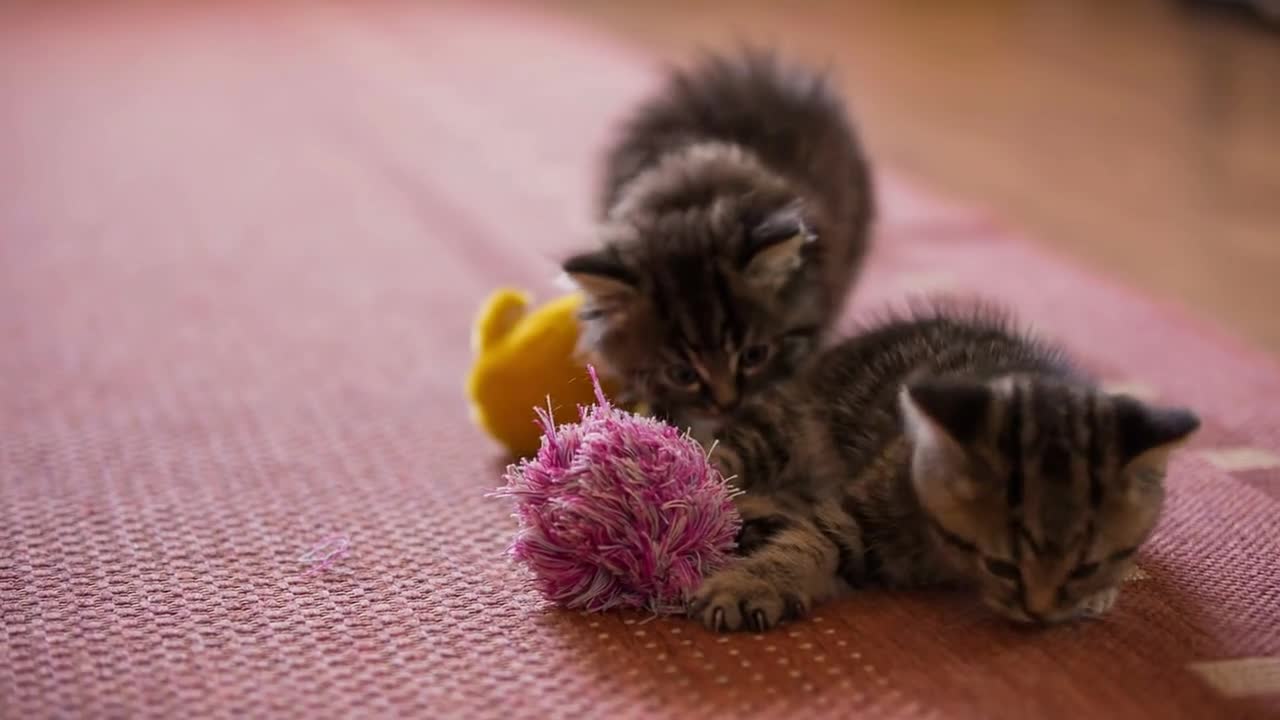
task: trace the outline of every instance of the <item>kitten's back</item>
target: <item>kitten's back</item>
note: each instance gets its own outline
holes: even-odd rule
[[[873,183],[864,154],[840,93],[825,73],[803,65],[783,62],[772,52],[750,48],[738,52],[706,55],[688,68],[671,71],[662,90],[637,108],[624,125],[618,140],[606,155],[601,213],[607,217],[625,196],[628,184],[672,155],[697,144],[741,148],[773,174],[794,185],[798,195],[809,198],[818,206],[811,209],[828,223],[819,244],[823,267],[822,282],[832,297],[843,300],[855,281],[869,245],[869,228],[874,219]]]
[[[813,371],[806,376],[805,391],[812,400],[817,415],[833,436],[843,438],[839,448],[845,462],[860,466],[876,454],[880,442],[899,431],[898,394],[902,386],[915,377],[958,375],[979,379],[1015,373],[1073,377],[1078,374],[1061,350],[1020,331],[1005,313],[985,306],[934,301],[920,304],[907,313],[889,315],[823,353]]]
[[[608,155],[603,205],[606,212],[615,205],[622,187],[665,155],[693,143],[710,141],[738,145],[756,154],[770,169],[828,195],[853,189],[862,191],[868,199],[867,180],[861,152],[841,99],[825,75],[803,66],[784,64],[771,53],[753,49],[734,54],[708,55],[690,68],[672,71],[663,89],[637,110],[626,124],[619,141]],[[826,187],[836,178],[843,178],[847,188]]]

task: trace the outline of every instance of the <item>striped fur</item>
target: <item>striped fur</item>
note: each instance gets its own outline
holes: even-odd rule
[[[781,64],[765,53],[750,52],[712,57],[687,70],[671,73],[663,90],[636,110],[606,160],[600,247],[569,258],[562,267],[585,295],[583,348],[591,360],[623,383],[628,400],[642,401],[682,427],[713,428],[745,398],[791,375],[810,358],[851,288],[866,250],[871,213],[871,188],[862,152],[839,97],[820,74]]]
[[[1015,331],[995,315],[937,310],[889,321],[825,352],[811,370],[744,407],[725,427],[713,457],[743,488],[744,546],[740,560],[707,580],[692,601],[690,612],[715,630],[764,629],[848,588],[871,584],[898,587],[953,585],[972,588],[990,608],[1021,622],[1055,622],[1108,610],[1135,551],[1155,525],[1163,497],[1162,482],[1169,451],[1194,431],[1199,422],[1189,410],[1151,407],[1129,397],[1104,394],[1073,369],[1060,351]]]

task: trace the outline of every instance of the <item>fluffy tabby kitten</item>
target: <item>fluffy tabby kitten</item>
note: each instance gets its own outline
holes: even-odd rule
[[[749,52],[730,56],[711,56],[689,70],[673,72],[660,92],[637,109],[607,156],[600,248],[569,258],[562,267],[585,295],[583,347],[604,370],[621,380],[629,399],[645,402],[658,414],[684,426],[713,427],[746,396],[790,374],[806,359],[841,307],[865,254],[872,211],[868,169],[840,99],[821,74],[782,65],[767,53]]]
[[[1024,622],[1054,622],[1108,610],[1134,553],[1154,526],[1161,507],[1166,463],[1171,450],[1198,428],[1198,418],[1188,410],[1150,406],[1128,396],[1103,393],[1074,371],[1059,350],[1017,333],[992,314],[932,310],[906,319],[894,320],[824,352],[812,370],[743,407],[727,425],[714,455],[727,474],[736,474],[746,494],[739,499],[745,522],[738,561],[707,579],[694,598],[689,612],[714,630],[765,629],[851,586],[875,584],[897,587],[956,585],[974,588],[986,604],[1008,618]]]

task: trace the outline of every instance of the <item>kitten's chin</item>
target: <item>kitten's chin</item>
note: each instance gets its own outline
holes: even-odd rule
[[[1039,625],[1039,621],[1026,614],[1021,608],[1008,606],[997,600],[989,598],[983,598],[983,603],[991,610],[1004,619],[1027,627]]]
[[[1096,617],[1097,613],[1089,612],[1082,608],[1063,611],[1057,611],[1043,615],[1032,616],[1019,607],[1005,605],[996,600],[984,599],[984,604],[1003,618],[1025,628],[1045,628],[1071,621]]]
[[[711,416],[700,414],[690,414],[687,419],[688,429],[693,438],[705,446],[715,441],[719,435],[724,423],[723,417]]]
[[[1019,606],[1007,605],[998,599],[984,597],[983,601],[986,606],[1004,619],[1026,628],[1033,628],[1046,627],[1067,618],[1061,617],[1056,614],[1048,616],[1033,616],[1029,614]]]

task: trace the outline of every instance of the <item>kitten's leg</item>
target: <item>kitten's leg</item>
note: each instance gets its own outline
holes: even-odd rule
[[[724,476],[734,478],[734,484],[748,492],[735,501],[744,521],[738,544],[742,557],[707,579],[691,599],[689,614],[714,630],[768,629],[786,617],[802,617],[814,603],[834,595],[841,583],[837,576],[841,551],[815,523],[816,500],[808,495],[809,477],[793,477],[792,453],[796,450],[795,418],[788,415],[781,390],[741,408],[723,430],[720,442],[710,457]]]
[[[834,596],[842,584],[837,575],[839,552],[829,539],[821,533],[811,520],[785,510],[770,497],[743,497],[738,506],[745,519],[741,543],[746,555],[705,580],[692,599],[688,613],[712,630],[723,631],[750,629],[763,632],[784,619],[802,617],[815,603]]]

